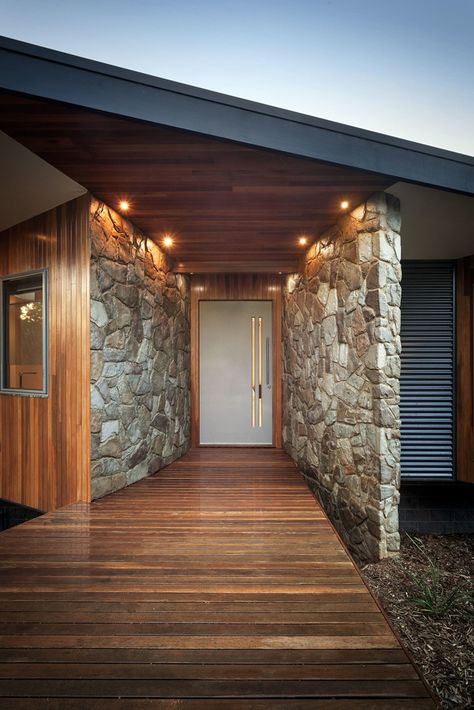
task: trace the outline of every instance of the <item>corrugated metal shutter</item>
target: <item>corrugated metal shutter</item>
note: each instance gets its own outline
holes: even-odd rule
[[[401,341],[402,345],[401,372],[401,474],[404,479],[423,478],[439,479],[453,478],[454,471],[455,400],[454,393],[455,361],[455,302],[454,289],[455,271],[453,262],[403,262],[401,318]]]

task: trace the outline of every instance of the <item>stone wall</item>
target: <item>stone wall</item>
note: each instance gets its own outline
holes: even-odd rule
[[[284,295],[283,347],[284,351],[283,412],[284,425],[283,432],[284,446],[300,468],[352,552],[361,560],[377,560],[397,552],[399,547],[398,514],[400,468],[399,413],[400,337],[400,215],[398,199],[380,192],[342,218],[308,250],[301,273],[288,277]]]
[[[171,273],[168,259],[155,243],[136,230],[133,225],[102,203],[92,198],[90,215],[91,257],[91,456],[92,497],[96,498],[121,488],[155,472],[183,454],[188,449],[190,428],[189,337],[189,285],[187,277]]]

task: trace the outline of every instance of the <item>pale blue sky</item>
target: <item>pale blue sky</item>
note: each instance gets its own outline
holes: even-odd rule
[[[162,77],[461,152],[474,156],[474,0],[173,0],[0,0],[0,34]]]

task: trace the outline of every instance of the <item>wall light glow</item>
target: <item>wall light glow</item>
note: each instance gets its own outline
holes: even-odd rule
[[[119,204],[119,209],[124,212],[126,212],[129,210],[130,206],[129,202],[126,200],[121,200]]]

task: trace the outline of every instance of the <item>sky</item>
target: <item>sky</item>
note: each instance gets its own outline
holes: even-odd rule
[[[474,0],[113,0],[0,0],[0,34],[5,36],[200,87],[427,144],[474,156]]]

